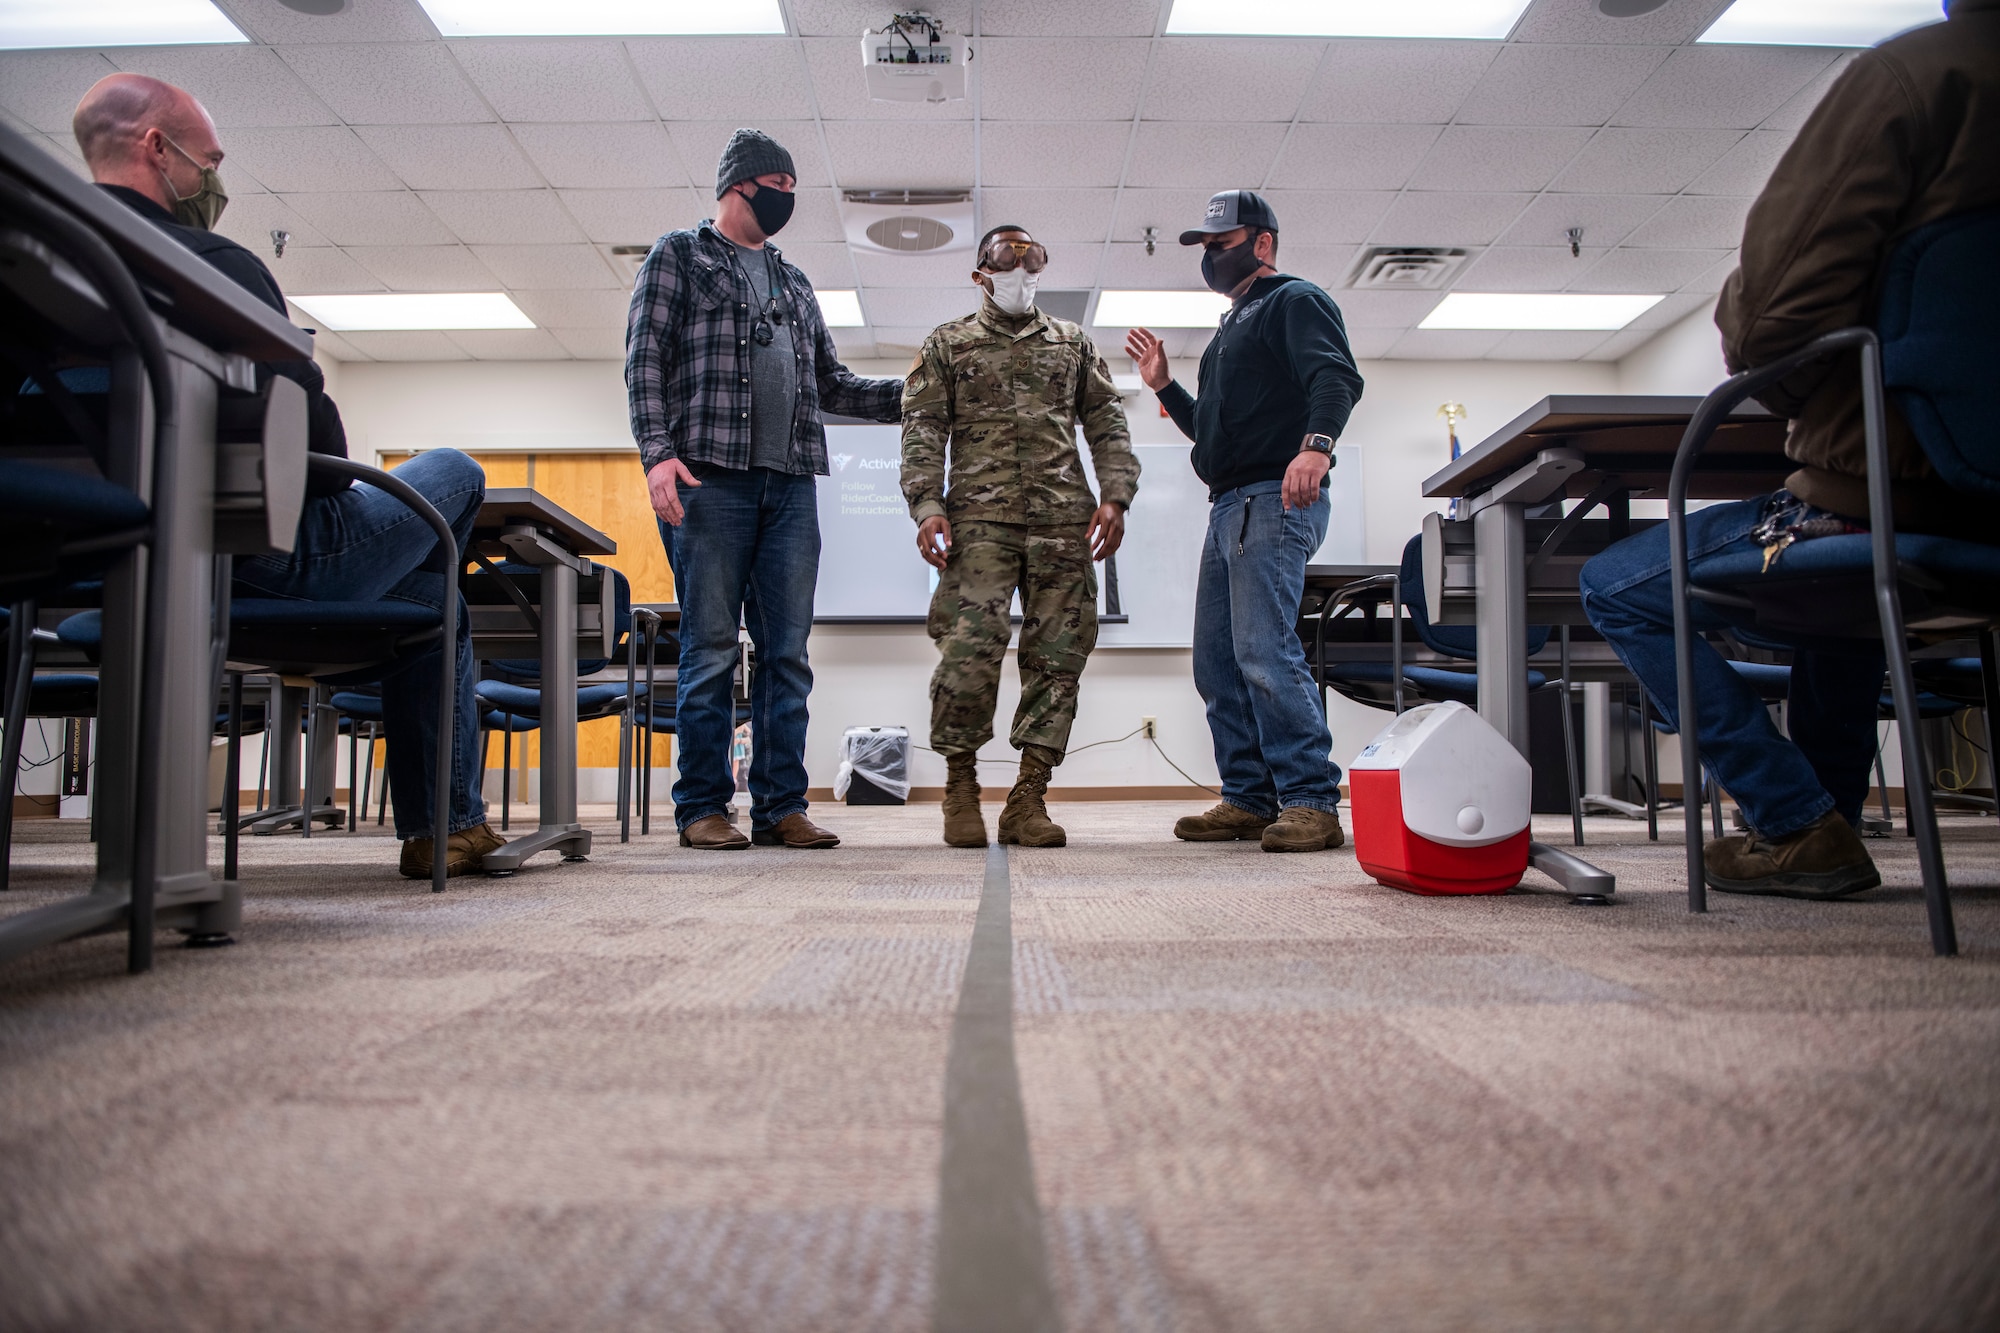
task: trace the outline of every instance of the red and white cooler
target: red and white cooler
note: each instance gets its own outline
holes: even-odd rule
[[[1499,893],[1516,886],[1527,867],[1530,847],[1531,769],[1524,757],[1475,711],[1456,701],[1417,706],[1403,713],[1375,737],[1348,768],[1355,851],[1363,869],[1381,883],[1426,895]]]

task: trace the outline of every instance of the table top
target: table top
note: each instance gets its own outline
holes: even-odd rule
[[[612,538],[587,524],[531,487],[488,488],[474,524],[474,537],[491,537],[511,523],[529,522],[560,542],[574,554],[593,557],[617,554],[617,544]]]
[[[1399,566],[1387,564],[1308,564],[1305,569],[1305,581],[1307,586],[1339,585],[1365,578],[1399,572]]]
[[[311,337],[149,222],[10,129],[0,125],[0,170],[79,218],[105,239],[151,293],[153,307],[164,319],[213,348],[258,360],[301,360],[312,356]]]
[[[1625,477],[1633,490],[1664,490],[1685,427],[1703,399],[1697,396],[1629,395],[1553,395],[1546,397],[1425,481],[1423,494],[1430,497],[1459,497],[1477,494],[1534,457],[1542,449],[1561,446],[1577,449],[1585,457],[1585,469],[1569,479],[1569,494],[1582,495],[1605,475]],[[1782,455],[1788,423],[1753,401],[1741,405],[1719,428],[1704,451],[1689,487],[1694,498],[1744,498],[1777,488],[1795,466]]]

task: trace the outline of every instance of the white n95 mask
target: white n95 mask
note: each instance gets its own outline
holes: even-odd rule
[[[991,296],[997,308],[1004,313],[1013,316],[1024,315],[1033,308],[1040,275],[1028,273],[1023,267],[1004,272],[982,271],[981,275],[989,285]]]

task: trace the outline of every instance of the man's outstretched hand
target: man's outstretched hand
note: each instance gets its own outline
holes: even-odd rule
[[[952,540],[949,521],[943,515],[934,515],[925,519],[919,526],[917,542],[921,556],[927,563],[940,570],[945,569]]]
[[[1125,512],[1122,506],[1110,501],[1099,506],[1092,517],[1086,538],[1090,543],[1093,560],[1101,562],[1120,548],[1125,530]]]
[[[1139,375],[1148,388],[1157,393],[1172,381],[1163,342],[1148,329],[1136,328],[1129,332],[1125,345],[1127,353],[1136,364]]]
[[[696,489],[702,485],[680,459],[667,459],[647,470],[647,478],[651,505],[657,516],[671,526],[679,527],[685,516],[685,510],[677,490],[677,483]]]

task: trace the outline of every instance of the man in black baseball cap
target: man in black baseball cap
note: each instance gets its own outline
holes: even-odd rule
[[[1142,378],[1183,432],[1195,441],[1192,465],[1210,489],[1211,517],[1199,571],[1193,642],[1194,680],[1206,706],[1224,800],[1208,812],[1177,821],[1175,835],[1190,842],[1258,838],[1266,851],[1315,851],[1342,845],[1337,767],[1329,760],[1330,735],[1296,630],[1306,562],[1324,541],[1331,511],[1325,495],[1337,440],[1362,389],[1337,306],[1319,286],[1277,271],[1278,221],[1270,203],[1251,190],[1228,190],[1210,197],[1201,225],[1180,233],[1182,246],[1202,245],[1201,273],[1208,286],[1233,302],[1202,357],[1195,396],[1173,381],[1163,345],[1148,329],[1132,329],[1126,344]]]

